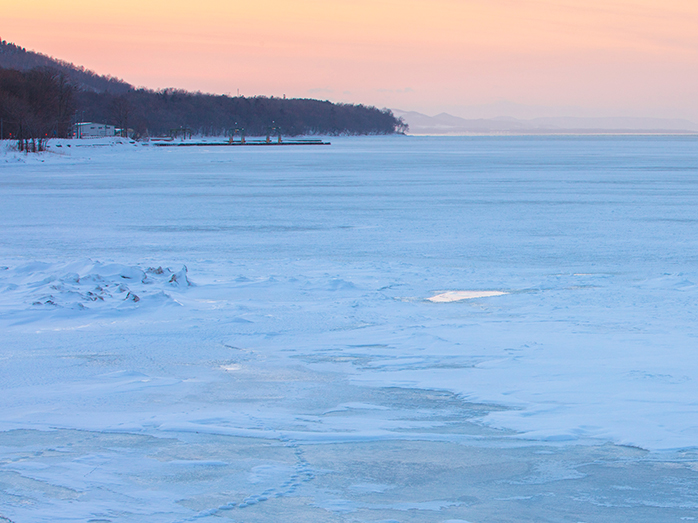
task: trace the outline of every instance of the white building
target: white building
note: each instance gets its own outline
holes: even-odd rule
[[[84,139],[116,136],[118,130],[113,126],[101,123],[85,122],[73,125],[73,138]]]

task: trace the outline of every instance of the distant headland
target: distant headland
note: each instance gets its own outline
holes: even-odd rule
[[[98,74],[85,68],[32,51],[2,40],[0,44],[0,138],[33,137],[69,137],[75,123],[88,121],[107,123],[134,137],[164,135],[181,132],[212,136],[230,135],[241,133],[251,136],[265,136],[271,128],[288,136],[311,135],[383,135],[407,132],[407,125],[389,110],[358,104],[343,104],[313,99],[286,98],[258,96],[251,97],[218,95],[174,89],[153,90],[135,87],[121,79]]]

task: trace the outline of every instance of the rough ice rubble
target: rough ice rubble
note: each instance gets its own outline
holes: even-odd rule
[[[177,304],[171,293],[174,290],[182,290],[192,285],[187,276],[186,265],[176,272],[169,268],[132,266],[88,260],[65,264],[33,262],[13,267],[4,267],[0,274],[0,302],[4,308],[10,308],[22,304],[31,308],[83,309],[100,310],[130,307],[147,303],[152,305]]]

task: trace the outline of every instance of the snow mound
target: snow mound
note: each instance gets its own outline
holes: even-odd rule
[[[0,304],[5,311],[19,308],[42,309],[72,309],[76,310],[126,308],[139,307],[145,304],[156,305],[177,304],[171,293],[180,292],[193,285],[188,279],[186,265],[176,272],[170,268],[133,266],[88,260],[64,264],[53,264],[38,262],[31,262],[14,268],[2,267],[0,271]]]

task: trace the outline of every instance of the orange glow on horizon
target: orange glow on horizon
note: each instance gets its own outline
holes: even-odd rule
[[[152,89],[172,86],[209,92],[278,95],[319,98],[433,112],[506,100],[527,105],[569,106],[598,113],[698,117],[698,11],[698,3],[693,0],[387,0],[310,0],[231,3],[213,0],[195,2],[122,0],[115,4],[80,0],[61,2],[35,1],[30,9],[18,3],[2,0],[3,39]]]

